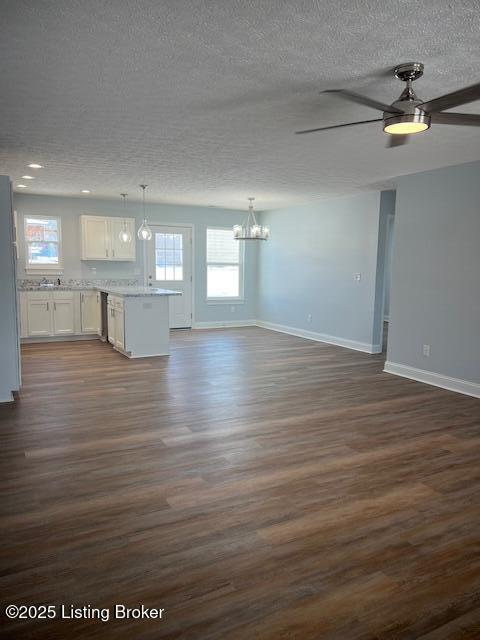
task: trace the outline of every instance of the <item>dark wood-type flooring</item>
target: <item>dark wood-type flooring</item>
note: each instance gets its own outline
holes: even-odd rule
[[[381,372],[384,356],[373,356],[251,327],[243,329],[173,332],[171,357],[129,360],[98,341],[23,346],[23,387],[17,405],[0,407],[2,632],[6,638],[80,638],[220,640],[280,639],[319,640],[461,640],[480,638],[480,401]],[[109,607],[117,603],[165,608],[163,621],[7,621],[2,609],[7,603]]]

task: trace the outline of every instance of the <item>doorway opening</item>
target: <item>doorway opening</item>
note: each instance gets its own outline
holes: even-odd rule
[[[192,328],[193,320],[193,304],[192,300],[193,286],[192,238],[193,232],[192,226],[170,225],[154,225],[150,224],[153,236],[152,241],[147,244],[146,269],[148,286],[180,291],[182,296],[171,296],[169,305],[170,329],[176,329]]]

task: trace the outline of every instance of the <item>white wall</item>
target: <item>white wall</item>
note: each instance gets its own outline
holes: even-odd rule
[[[389,339],[386,369],[391,371],[476,395],[480,395],[480,163],[472,163],[398,178],[395,223],[395,244],[392,268]],[[423,356],[423,345],[430,345],[430,357]]]
[[[206,302],[206,226],[220,226],[231,227],[244,219],[246,212],[203,207],[192,207],[172,205],[147,204],[147,218],[153,223],[181,223],[194,225],[194,261],[195,283],[194,315],[196,322],[231,322],[256,319],[257,248],[250,243],[246,245],[245,262],[244,302],[240,304],[212,304]],[[105,278],[138,278],[143,282],[143,244],[137,239],[137,260],[133,263],[122,263],[80,260],[80,229],[79,216],[82,214],[123,216],[122,201],[80,198],[19,194],[15,194],[14,205],[18,215],[18,227],[23,230],[23,215],[53,215],[61,217],[64,261],[64,278],[100,279]],[[142,219],[141,203],[128,203],[128,217],[135,217],[138,229]],[[18,278],[32,277],[25,270],[25,255],[23,242],[21,243],[18,270]]]
[[[259,255],[259,289],[258,316],[261,321],[314,334],[321,339],[333,338],[338,343],[366,350],[379,350],[378,340],[374,336],[374,316],[376,296],[380,209],[380,191],[347,197],[324,200],[314,205],[295,207],[262,213],[262,222],[269,225],[272,239],[262,244]],[[360,282],[353,279],[356,272],[361,274]]]

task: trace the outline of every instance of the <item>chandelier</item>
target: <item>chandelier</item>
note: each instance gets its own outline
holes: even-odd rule
[[[258,224],[254,211],[253,205],[254,197],[249,197],[248,213],[244,221],[241,225],[234,225],[233,228],[234,239],[239,240],[268,240],[270,233],[268,227]]]

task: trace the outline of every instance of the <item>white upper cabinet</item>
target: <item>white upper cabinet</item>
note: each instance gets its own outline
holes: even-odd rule
[[[83,215],[80,217],[81,225],[81,260],[88,260],[117,261],[133,261],[136,259],[135,228],[135,220],[131,218],[121,218]],[[120,241],[120,234],[125,226],[129,232],[132,239],[127,243]]]
[[[108,218],[82,215],[81,220],[82,260],[110,260],[109,252],[108,223]]]
[[[113,260],[135,260],[135,219],[112,218],[110,222],[110,228],[112,244],[111,247]],[[130,236],[130,241],[126,243],[120,239],[120,235],[125,229]]]

